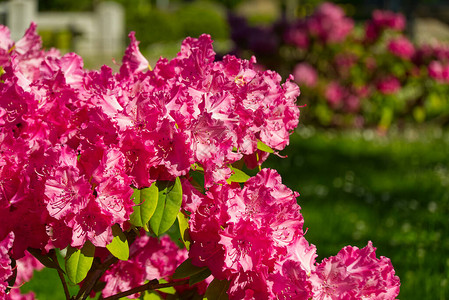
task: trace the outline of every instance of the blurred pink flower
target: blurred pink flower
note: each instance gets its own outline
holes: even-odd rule
[[[383,30],[388,29],[399,31],[405,30],[406,21],[404,16],[399,13],[397,14],[391,11],[375,10],[372,15],[372,19],[367,22],[365,28],[365,38],[367,42],[372,42],[378,39]]]
[[[375,10],[372,15],[372,20],[375,26],[380,27],[387,28],[399,31],[405,30],[406,22],[404,15],[403,15],[399,13],[395,13],[391,11]]]
[[[360,106],[360,98],[355,95],[349,95],[349,96],[345,98],[344,103],[345,101],[345,107],[347,111],[352,112],[356,112],[359,110]]]
[[[318,75],[316,69],[311,65],[306,62],[302,62],[302,63],[297,64],[294,69],[293,74],[296,84],[297,82],[300,86],[304,85],[308,87],[315,87],[317,83],[318,77]]]
[[[439,61],[432,61],[428,66],[428,72],[429,76],[437,81],[442,82],[449,82],[449,65],[444,65]]]
[[[392,40],[388,43],[388,50],[393,54],[401,58],[406,59],[411,59],[415,52],[415,49],[413,45],[406,37],[402,36]]]
[[[284,38],[287,43],[294,45],[301,49],[307,49],[310,43],[307,29],[307,25],[305,21],[303,20],[299,20],[289,28],[288,29],[285,34]]]
[[[385,95],[392,94],[398,91],[401,87],[400,81],[395,77],[390,75],[380,80],[377,84],[377,88],[381,93]]]
[[[344,89],[339,83],[335,82],[330,82],[326,88],[325,95],[325,96],[331,106],[334,107],[338,106],[342,100],[345,94],[345,90]]]
[[[321,4],[313,15],[308,21],[307,24],[310,34],[316,36],[324,43],[340,42],[344,40],[354,27],[354,21],[351,19],[346,17],[343,9],[335,4],[326,1],[325,3]]]

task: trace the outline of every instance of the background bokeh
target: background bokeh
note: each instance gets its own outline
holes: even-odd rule
[[[400,299],[449,299],[449,129],[449,5],[442,1],[384,0],[336,1],[324,8],[319,0],[254,0],[192,1],[170,0],[117,0],[124,8],[125,33],[123,37],[123,48],[127,42],[127,32],[135,31],[142,52],[152,64],[161,56],[169,58],[175,56],[184,37],[209,33],[215,41],[214,46],[218,59],[228,53],[247,58],[256,55],[260,67],[276,70],[285,78],[293,73],[302,91],[297,104],[302,105],[300,125],[292,135],[290,145],[280,154],[286,158],[273,156],[263,166],[278,169],[286,185],[302,194],[298,199],[308,230],[305,237],[319,249],[319,259],[336,254],[344,245],[365,246],[370,239],[378,249],[377,254],[390,257],[401,282]],[[54,270],[45,270],[35,274],[35,279],[21,288],[25,291],[34,290],[39,299],[58,299],[63,297]],[[72,28],[60,28],[56,30],[40,30],[45,46],[74,51],[83,35]],[[103,0],[46,0],[37,2],[39,11],[93,11]],[[82,55],[88,68],[96,68],[105,63],[117,68],[122,54],[106,55],[86,52]],[[377,10],[390,11],[390,18],[373,14]],[[2,22],[8,21],[3,9],[0,14]],[[377,27],[374,35],[369,30],[370,24]],[[0,1],[4,8],[8,1]]]

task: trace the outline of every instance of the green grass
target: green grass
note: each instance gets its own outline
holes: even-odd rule
[[[278,169],[285,184],[302,195],[298,199],[305,220],[306,238],[317,247],[319,256],[317,260],[336,254],[345,245],[365,246],[370,239],[377,248],[377,256],[389,256],[401,281],[400,299],[427,299],[438,300],[449,299],[449,133],[438,129],[405,130],[401,133],[392,131],[387,136],[379,136],[375,131],[349,132],[318,131],[308,127],[301,127],[291,137],[291,144],[282,153],[288,158],[271,157],[263,166]],[[35,274],[35,279],[24,285],[23,290],[34,290],[39,300],[65,298],[55,270],[46,270]]]
[[[406,130],[401,134],[393,131],[386,136],[379,136],[375,131],[348,132],[316,131],[316,129],[302,127],[291,138],[291,144],[281,153],[289,158],[271,157],[264,166],[277,169],[282,176],[285,184],[301,194],[298,201],[301,206],[305,221],[306,238],[318,247],[318,261],[325,257],[334,255],[345,245],[364,247],[370,239],[377,248],[377,256],[386,256],[390,258],[401,281],[400,299],[449,299],[449,134],[438,129]]]

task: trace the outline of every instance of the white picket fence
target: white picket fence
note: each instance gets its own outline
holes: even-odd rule
[[[115,2],[100,2],[92,12],[38,12],[38,0],[9,0],[11,1],[1,3],[0,12],[7,25],[10,29],[12,39],[17,40],[21,38],[32,21],[36,22],[39,30],[59,31],[66,30],[79,33],[77,37],[72,40],[73,44],[71,48],[78,53],[84,55],[114,55],[122,52],[124,48],[125,34],[125,21],[124,10],[122,6]]]

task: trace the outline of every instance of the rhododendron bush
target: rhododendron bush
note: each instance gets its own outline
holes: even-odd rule
[[[299,110],[296,100],[300,89],[289,79],[282,84],[279,73],[254,69],[254,59],[249,61],[230,56],[216,62],[210,35],[185,39],[177,56],[171,60],[161,58],[152,69],[140,53],[133,32],[129,36],[131,41],[117,74],[107,65],[98,70],[84,70],[82,58],[73,53],[62,55],[56,50],[42,50],[40,37],[35,33],[36,25],[32,24],[22,39],[15,43],[9,37],[8,27],[1,27],[0,57],[2,69],[0,88],[0,218],[0,299],[32,299],[34,294],[20,295],[19,287],[32,278],[32,269],[53,268],[58,273],[67,299],[83,299],[101,293],[101,299],[135,298],[156,299],[191,297],[213,299],[393,299],[398,295],[400,283],[388,258],[377,258],[371,241],[365,248],[346,246],[335,256],[316,262],[316,247],[307,241],[297,194],[285,186],[276,170],[260,168],[270,153],[276,154],[289,143],[289,135],[298,124]],[[258,174],[251,178],[241,170],[244,164],[249,168],[259,168]],[[69,284],[79,284],[78,294],[70,295]],[[165,234],[178,232],[179,242]],[[66,263],[58,263],[61,255]]]
[[[234,53],[245,56],[248,52],[256,54],[261,65],[277,70],[283,74],[291,73],[303,91],[303,103],[310,103],[302,116],[310,121],[323,126],[362,127],[379,126],[384,129],[396,123],[419,123],[427,121],[445,125],[449,124],[449,102],[445,100],[449,90],[449,46],[442,44],[430,44],[418,45],[410,41],[405,34],[406,20],[402,14],[389,11],[375,10],[369,20],[359,23],[347,16],[342,8],[332,3],[324,2],[309,16],[290,21],[284,21],[262,28],[248,25],[242,17],[230,16],[233,39],[236,45]]]

